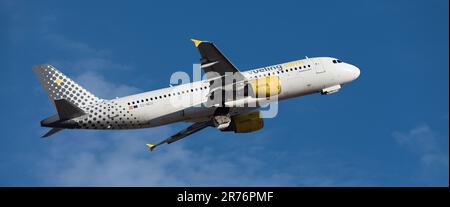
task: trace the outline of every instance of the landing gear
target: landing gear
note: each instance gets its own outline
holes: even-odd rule
[[[219,130],[223,130],[229,127],[229,126],[231,122],[231,118],[229,116],[225,115],[220,115],[218,116],[214,116],[214,124]]]
[[[229,110],[231,110],[227,107],[220,107],[215,111],[213,119],[214,125],[214,126],[220,130],[223,130],[229,127],[231,122],[231,117],[230,119]]]

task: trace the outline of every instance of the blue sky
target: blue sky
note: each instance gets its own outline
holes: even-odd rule
[[[140,1],[127,2],[97,1],[26,1],[0,0],[0,54],[2,111],[0,149],[0,186],[275,186],[448,186],[449,162],[449,89],[449,13],[447,0],[419,1],[281,1],[259,2],[225,1],[221,2],[201,1],[158,2]],[[309,57],[322,56],[337,57],[362,69],[359,79],[343,88],[339,93],[328,96],[312,95],[281,102],[278,117],[266,120],[264,130],[249,134],[220,133],[215,128],[207,129],[176,143],[161,147],[152,154],[147,151],[145,144],[160,141],[186,126],[182,123],[151,129],[124,131],[77,131],[65,130],[46,140],[39,138],[47,129],[39,127],[39,120],[56,113],[31,70],[32,65],[50,63],[100,97],[111,98],[168,86],[171,73],[178,71],[192,71],[192,64],[198,63],[199,55],[189,39],[193,37],[212,41],[242,70]]]

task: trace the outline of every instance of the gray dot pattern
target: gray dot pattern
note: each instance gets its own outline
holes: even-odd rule
[[[147,123],[145,123],[138,119],[131,108],[124,104],[120,104],[114,100],[110,101],[106,101],[100,102],[94,105],[83,108],[87,114],[81,117],[74,119],[78,125],[77,128],[90,129],[122,129],[143,128],[147,127]]]
[[[144,123],[136,117],[132,108],[125,103],[122,104],[115,100],[105,100],[97,97],[73,81],[51,65],[41,65],[33,67],[33,71],[37,74],[42,85],[47,92],[51,100],[64,99],[69,101],[82,109],[87,114],[73,119],[77,124],[74,128],[91,129],[122,129],[143,128],[147,127],[148,123]]]
[[[45,89],[49,96],[51,100],[64,99],[69,101],[77,106],[82,108],[99,102],[103,100],[95,96],[85,89],[66,76],[54,67],[50,65],[41,65],[34,68],[33,69],[38,76],[41,83]]]

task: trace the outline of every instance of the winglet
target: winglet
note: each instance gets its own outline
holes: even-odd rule
[[[146,144],[146,146],[151,150],[149,151],[153,151],[156,146],[157,145],[150,144]]]
[[[192,42],[194,42],[195,47],[198,47],[203,41],[195,39],[191,39]]]

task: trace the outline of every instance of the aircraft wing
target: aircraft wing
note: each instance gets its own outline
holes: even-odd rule
[[[147,144],[147,146],[152,152],[154,149],[154,148],[160,145],[165,143],[169,144],[173,142],[177,141],[186,137],[207,127],[212,125],[211,121],[207,121],[203,122],[198,122],[193,124],[174,135],[164,140],[157,144]]]
[[[226,73],[232,73],[240,80],[245,80],[245,78],[235,66],[228,60],[212,42],[204,41],[194,39],[190,39],[194,42],[194,44],[198,49],[200,53],[201,57],[200,61],[202,69],[206,74],[206,78],[208,79],[222,77],[226,75]]]
[[[231,101],[227,99],[233,97],[232,93],[237,94],[244,94],[245,87],[247,79],[245,77],[221,52],[212,42],[191,39],[200,52],[201,57],[200,61],[202,70],[205,72],[205,78],[210,81],[210,91],[208,97],[221,94],[224,92],[223,100],[224,102]],[[206,106],[214,106],[220,104],[217,100],[208,100]],[[252,88],[250,90],[249,94],[253,94]]]

